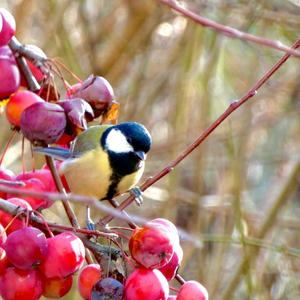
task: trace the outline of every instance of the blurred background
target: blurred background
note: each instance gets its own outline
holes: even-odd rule
[[[206,286],[212,299],[220,300],[239,299],[300,299],[300,160],[300,60],[292,57],[259,91],[257,95],[228,119],[198,148],[171,173],[146,191],[142,208],[131,206],[127,212],[148,218],[163,217],[170,219],[185,232],[182,241],[184,259],[179,273],[186,279],[198,280]],[[214,120],[227,108],[231,101],[238,99],[281,57],[282,53],[269,48],[230,38],[195,24],[155,0],[55,0],[0,0],[0,6],[9,9],[17,20],[17,37],[22,43],[38,45],[50,57],[59,57],[69,69],[84,80],[91,73],[106,77],[114,88],[116,99],[121,104],[119,121],[137,121],[143,123],[153,135],[153,147],[148,157],[145,178],[156,174],[178,155]],[[300,21],[300,2],[296,0],[226,0],[192,0],[182,2],[195,12],[210,19],[253,34],[280,41],[289,46],[299,37]],[[17,173],[21,171],[21,137],[16,137],[4,160],[4,165]],[[0,118],[0,144],[2,152],[11,133],[3,114]],[[64,212],[57,205],[47,216],[60,223],[65,222]],[[71,83],[76,83],[67,72],[64,77]],[[78,215],[84,215],[83,207],[76,207]],[[77,299],[77,295],[69,295],[64,299]],[[32,168],[29,153],[27,168]],[[96,218],[101,216],[101,212],[94,212]]]

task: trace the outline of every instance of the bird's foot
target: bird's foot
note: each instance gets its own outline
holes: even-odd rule
[[[88,220],[87,218],[86,222],[86,226],[88,230],[94,231],[96,230],[96,226],[92,219],[90,219]]]
[[[86,225],[88,230],[96,230],[96,226],[92,219],[91,220],[90,212],[90,208],[88,205],[86,208]]]
[[[143,202],[142,192],[139,187],[135,187],[131,189],[130,192],[131,195],[134,196],[135,201],[138,206],[141,206]]]

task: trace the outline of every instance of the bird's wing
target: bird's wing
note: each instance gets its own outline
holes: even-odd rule
[[[103,133],[107,128],[111,126],[112,125],[95,125],[97,126],[92,126],[77,136],[72,145],[71,148],[72,157],[79,157],[86,152],[93,150],[100,146],[100,143],[101,137]]]
[[[60,147],[36,147],[32,150],[35,152],[40,153],[45,155],[50,156],[56,159],[61,160],[65,160],[71,157],[71,153],[69,149],[67,149]]]

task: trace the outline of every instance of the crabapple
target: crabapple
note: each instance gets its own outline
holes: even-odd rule
[[[47,245],[47,240],[43,232],[38,229],[34,227],[24,227],[24,228],[17,230],[13,232],[9,235],[5,244],[5,248],[9,261],[16,267],[20,269],[29,269],[33,266],[40,263],[44,260],[47,253],[48,243]]]
[[[169,295],[169,288],[168,283],[166,279],[160,271],[156,269],[152,270],[143,268],[139,268],[134,271],[127,279],[125,284],[124,295],[124,300],[149,300],[147,299],[156,300],[166,300]]]
[[[90,264],[82,268],[78,277],[78,286],[80,295],[85,299],[91,300],[91,291],[95,283],[101,279],[102,273],[100,265],[96,264]]]
[[[0,294],[4,300],[37,300],[41,297],[42,293],[42,282],[40,278],[40,275],[37,270],[33,269],[29,270],[20,270],[14,267],[8,267],[5,271],[0,277]]]
[[[85,255],[85,249],[83,244],[81,240],[74,234],[70,232],[64,232],[52,237],[47,239],[48,243],[48,252],[45,259],[39,267],[44,276],[48,278],[52,278],[56,277],[63,278],[76,272],[80,268],[84,261]]]
[[[177,296],[177,300],[208,300],[209,298],[208,293],[205,287],[198,282],[196,281],[191,280],[184,283],[179,290]]]

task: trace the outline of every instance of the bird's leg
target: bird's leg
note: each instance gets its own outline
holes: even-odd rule
[[[91,218],[90,213],[90,207],[88,206],[86,206],[86,225],[88,230],[95,230],[96,228],[95,224]]]
[[[137,187],[134,187],[129,191],[132,196],[134,196],[135,201],[138,206],[140,206],[143,202],[142,192],[139,187],[135,186]]]

